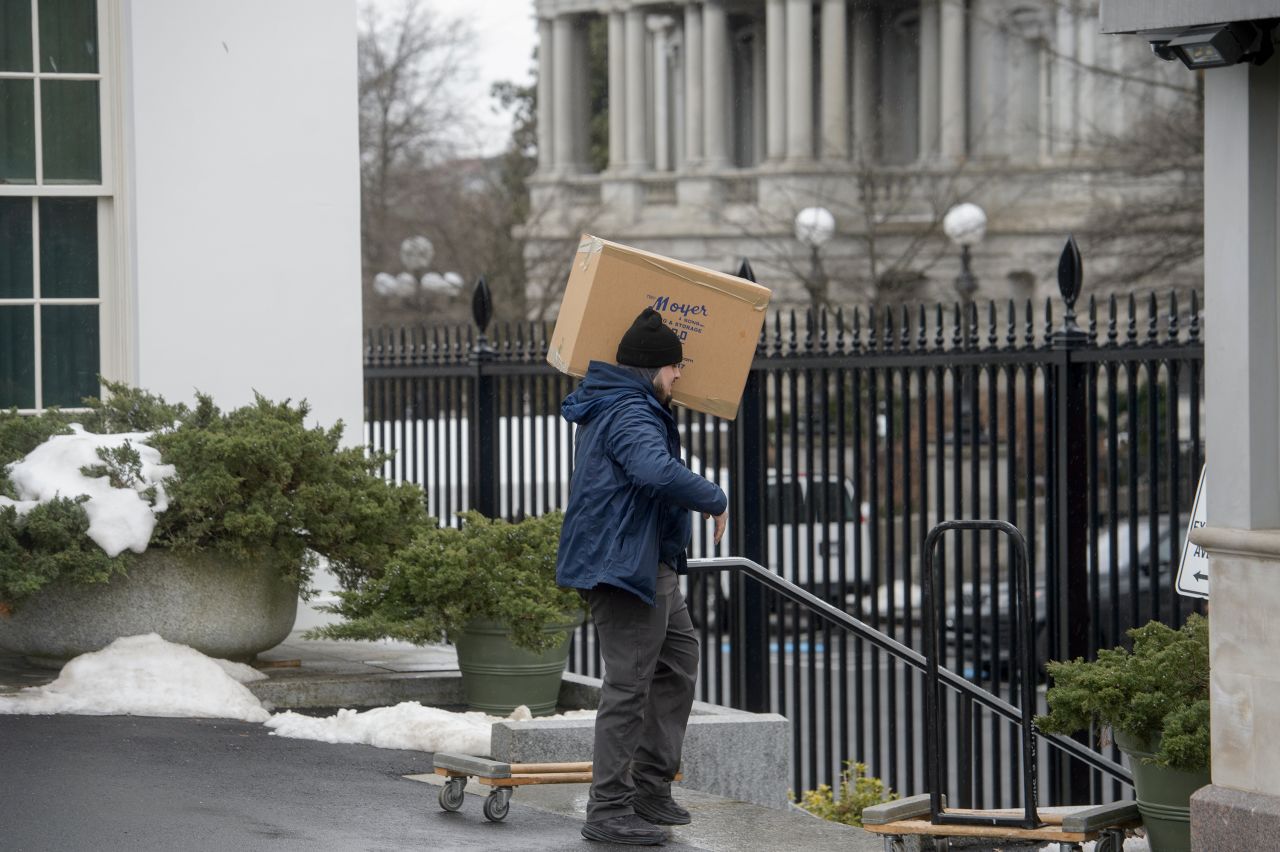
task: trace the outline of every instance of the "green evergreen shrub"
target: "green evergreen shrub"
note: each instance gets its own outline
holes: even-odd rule
[[[512,523],[487,518],[475,511],[461,513],[462,527],[428,526],[409,545],[394,556],[380,575],[364,575],[354,589],[341,593],[341,602],[329,609],[348,620],[311,631],[308,636],[343,639],[396,639],[421,644],[437,642],[461,630],[472,619],[494,620],[510,627],[514,644],[532,651],[543,651],[561,639],[541,632],[544,627],[565,621],[566,614],[585,610],[578,592],[556,586],[555,567],[563,515],[558,511]]]
[[[1046,691],[1050,713],[1036,718],[1036,725],[1045,732],[1068,734],[1089,730],[1092,725],[1106,726],[1151,745],[1157,764],[1193,772],[1209,767],[1209,642],[1207,618],[1193,613],[1182,627],[1176,630],[1156,621],[1128,631],[1134,643],[1132,652],[1122,648],[1100,650],[1096,661],[1051,662],[1046,666],[1054,684]]]
[[[197,394],[195,408],[173,404],[144,391],[108,382],[109,398],[85,401],[89,411],[72,413],[52,410],[31,417],[0,411],[0,472],[54,434],[68,433],[72,421],[97,434],[152,432],[147,441],[176,472],[165,484],[170,506],[159,515],[149,545],[181,552],[216,551],[233,560],[266,560],[300,582],[300,591],[308,594],[310,575],[322,557],[345,585],[380,572],[394,551],[407,544],[428,519],[421,490],[412,484],[389,485],[379,474],[388,456],[341,445],[342,423],[327,429],[307,426],[308,404],[270,401],[256,394],[254,403],[223,413],[207,395]],[[10,609],[57,577],[100,583],[129,565],[128,551],[111,560],[85,534],[89,522],[80,501],[59,498],[20,516],[12,507],[0,508],[0,599]],[[81,472],[127,483],[138,472],[135,449],[100,451],[101,464],[86,467]],[[0,495],[17,497],[7,477],[0,477]]]

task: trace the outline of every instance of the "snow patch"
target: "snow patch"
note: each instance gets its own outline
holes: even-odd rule
[[[13,506],[23,515],[36,505],[61,497],[73,499],[82,496],[89,498],[83,504],[89,520],[87,535],[113,558],[127,549],[139,554],[146,550],[156,523],[156,514],[169,507],[163,482],[175,473],[174,466],[162,463],[159,452],[146,444],[152,433],[146,432],[99,435],[85,431],[79,424],[70,424],[74,434],[53,436],[29,453],[25,458],[9,465],[8,475],[16,490],[18,501],[0,497],[0,506]],[[103,464],[97,450],[118,448],[128,442],[141,458],[141,471],[137,481],[124,488],[113,488],[107,477],[89,477],[80,472],[82,468]],[[142,492],[155,488],[155,505],[150,504]]]
[[[489,756],[492,724],[505,719],[478,712],[456,713],[411,702],[360,712],[346,708],[327,718],[316,718],[288,711],[272,716],[243,684],[268,678],[251,666],[210,657],[153,633],[118,639],[100,651],[84,654],[66,663],[56,680],[45,686],[28,688],[12,695],[0,695],[0,714],[50,715],[57,714],[225,718],[265,724],[278,736],[334,743],[364,744],[384,748],[453,752]],[[594,718],[595,711],[579,710],[543,719]],[[506,720],[525,721],[533,718],[527,707],[518,707]]]
[[[66,663],[56,680],[44,686],[27,688],[12,696],[0,696],[0,714],[33,714],[124,715],[237,719],[250,722],[265,722],[271,715],[242,683],[263,677],[248,666],[212,659],[191,648],[169,642],[154,633],[117,639],[102,650],[81,655]]]
[[[376,708],[362,712],[346,708],[327,718],[310,717],[291,712],[278,714],[265,724],[280,736],[336,743],[356,743],[388,748],[489,756],[491,752],[491,734],[493,723],[501,721],[527,721],[534,718],[526,706],[519,706],[508,718],[492,716],[476,711],[457,713],[422,705],[418,702],[404,702],[392,707]],[[539,720],[593,718],[597,714],[591,710],[577,710],[554,716],[539,717]]]

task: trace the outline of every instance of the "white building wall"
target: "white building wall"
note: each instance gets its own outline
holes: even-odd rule
[[[348,443],[359,441],[362,415],[359,180],[357,122],[356,17],[355,0],[218,0],[126,0],[123,47],[127,60],[125,85],[125,191],[132,221],[127,224],[136,310],[136,384],[174,400],[189,400],[194,389],[209,393],[225,408],[251,402],[254,389],[272,398],[309,399],[316,422],[345,421]]]

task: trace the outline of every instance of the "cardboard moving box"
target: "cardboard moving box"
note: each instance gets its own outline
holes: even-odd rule
[[[674,391],[674,403],[728,419],[735,418],[772,291],[749,281],[584,234],[579,245],[547,353],[548,362],[562,372],[582,377],[593,359],[614,363],[618,342],[645,307],[653,307],[683,340],[684,368]]]

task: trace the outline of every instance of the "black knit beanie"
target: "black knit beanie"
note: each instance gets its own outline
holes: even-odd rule
[[[683,360],[682,344],[677,334],[664,324],[660,314],[651,308],[646,308],[637,318],[621,339],[616,355],[617,364],[656,368],[678,364]]]

